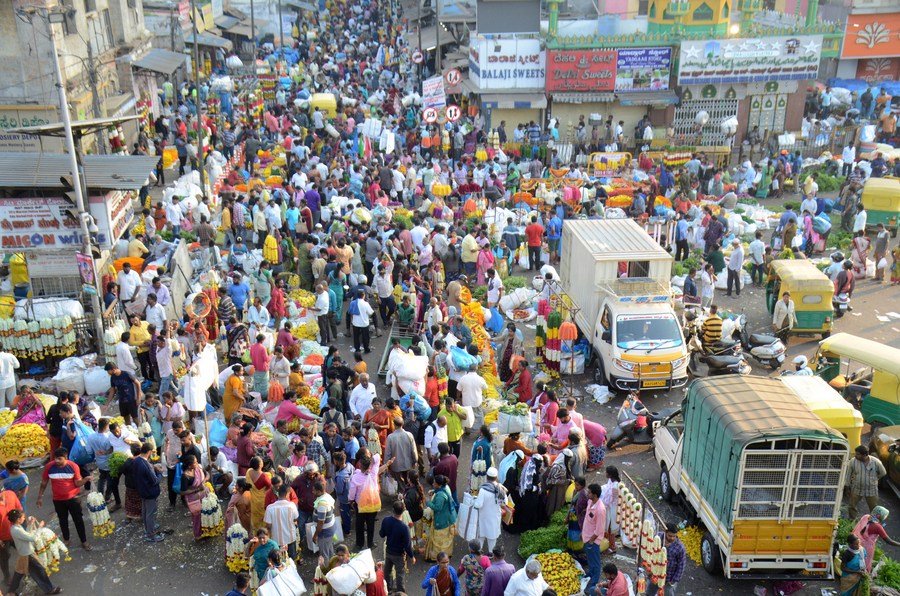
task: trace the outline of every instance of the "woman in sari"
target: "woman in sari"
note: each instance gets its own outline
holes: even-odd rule
[[[236,523],[240,523],[249,536],[251,532],[250,489],[250,484],[244,479],[237,479],[232,496],[226,508],[225,515],[225,528],[229,528]]]
[[[553,463],[546,471],[542,480],[542,486],[544,494],[544,512],[548,518],[561,508],[565,501],[565,496],[569,485],[572,479],[571,468],[571,463],[574,456],[572,451],[566,447],[556,458]]]
[[[4,465],[7,475],[3,480],[3,489],[15,492],[22,506],[24,512],[27,512],[27,505],[26,501],[29,485],[28,475],[20,469],[20,463],[16,460],[10,460]]]
[[[761,178],[756,188],[755,197],[758,199],[766,199],[769,195],[771,182],[774,171],[771,165],[760,167],[760,172]]]
[[[775,169],[773,185],[775,186],[773,194],[775,198],[782,198],[784,189],[785,176],[785,171],[783,163],[779,161]]]
[[[344,544],[337,544],[334,548],[334,555],[327,561],[320,555],[315,571],[313,583],[313,592],[314,596],[332,596],[334,592],[326,577],[330,571],[350,561],[350,549]],[[364,584],[368,588],[368,585]]]
[[[806,255],[810,256],[812,255],[816,244],[820,238],[819,234],[815,230],[813,226],[813,215],[808,211],[804,211],[803,216],[803,237],[804,239],[803,250]]]
[[[417,469],[413,469],[408,472],[409,482],[403,493],[403,499],[406,511],[413,525],[410,534],[421,539],[424,535],[424,512],[426,500],[424,490],[419,480],[419,475]],[[413,537],[413,544],[417,545],[418,540]]]
[[[264,520],[265,510],[265,497],[267,493],[271,488],[271,474],[262,471],[263,463],[262,458],[254,457],[250,461],[250,467],[247,471],[245,478],[250,485],[250,499],[251,527],[253,531],[266,527]]]
[[[387,436],[391,430],[392,422],[391,414],[382,408],[382,400],[377,397],[372,400],[371,408],[366,413],[363,420],[364,426],[375,429],[377,433],[382,451],[385,449]]]
[[[192,528],[195,542],[199,542],[202,538],[201,515],[201,503],[207,492],[206,483],[209,477],[193,454],[185,454],[182,458],[183,472],[181,493],[186,502],[192,519]]]
[[[250,338],[248,330],[246,326],[233,317],[227,330],[226,334],[229,365],[241,364],[245,351],[249,350],[250,344]]]
[[[602,465],[605,458],[606,450],[606,439],[607,433],[605,427],[598,423],[585,419],[583,420],[588,456],[588,470],[592,470],[599,469]]]
[[[893,248],[892,253],[892,259],[891,282],[892,285],[896,285],[900,284],[900,243]]]
[[[328,273],[327,277],[329,289],[335,293],[336,304],[330,306],[332,312],[336,313],[335,316],[340,319],[343,313],[344,285],[346,282],[346,277],[343,271],[339,267]]]
[[[515,324],[511,322],[507,324],[506,334],[501,352],[501,359],[499,369],[499,377],[502,382],[506,382],[510,380],[513,375],[511,367],[511,361],[514,356],[524,356],[524,338],[521,332],[516,328]]]
[[[97,421],[95,417],[88,407],[88,401],[81,396],[78,392],[71,392],[69,398],[69,402],[75,409],[80,420],[85,424],[89,426],[96,431],[97,429]]]
[[[864,279],[866,275],[868,253],[870,245],[870,241],[866,236],[863,230],[857,232],[852,242],[851,261],[853,265],[853,270],[857,279]]]
[[[276,542],[269,537],[268,530],[264,527],[257,529],[255,534],[255,538],[251,539],[248,543],[245,555],[250,561],[251,581],[251,585],[258,585],[263,579],[268,568],[268,556],[270,552],[278,552],[280,547]],[[256,581],[255,584],[253,580],[255,577]]]
[[[848,543],[846,548],[840,556],[841,567],[840,588],[840,596],[869,596],[863,592],[864,577],[868,574],[865,567],[866,555],[866,550],[861,546],[859,537],[851,533],[848,538]]]
[[[12,405],[17,408],[17,416],[12,424],[23,423],[28,423],[39,424],[46,432],[47,428],[43,403],[36,397],[30,387],[23,387],[20,394],[16,400],[14,400]]]
[[[792,219],[784,226],[782,233],[782,245],[781,249],[791,248],[793,239],[796,235],[797,229],[797,224],[796,220]]]
[[[471,455],[471,462],[470,489],[476,492],[486,480],[486,473],[489,468],[493,467],[493,462],[491,444],[491,432],[487,425],[481,425],[479,432],[479,436],[473,445]]]
[[[495,264],[494,266],[501,280],[505,280],[509,275],[509,262],[512,252],[507,245],[506,240],[501,239],[497,247],[492,250],[495,258]]]
[[[480,287],[486,284],[486,272],[494,266],[495,258],[488,243],[483,246],[479,252],[476,259],[477,283]]]
[[[860,538],[860,543],[866,553],[865,568],[868,573],[872,573],[873,558],[878,539],[882,538],[889,544],[893,546],[900,546],[900,542],[894,540],[889,537],[883,526],[889,515],[889,511],[884,506],[877,506],[872,509],[871,513],[863,516],[855,527],[852,533]]]
[[[445,552],[452,557],[455,534],[455,526],[457,518],[457,509],[450,491],[447,477],[440,475],[436,475],[432,482],[431,500],[427,501],[426,506],[432,511],[430,528],[427,534],[425,553],[425,561],[436,561],[439,553]]]

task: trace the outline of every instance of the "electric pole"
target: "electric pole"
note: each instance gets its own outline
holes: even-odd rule
[[[200,177],[200,184],[203,197],[207,196],[204,148],[204,125],[200,99],[200,69],[199,34],[197,26],[197,12],[195,0],[191,0],[192,22],[193,39],[194,83],[195,88],[194,95],[194,100],[197,116],[198,162]]]
[[[87,49],[87,63],[82,65],[87,67],[92,97],[92,107],[94,114],[94,118],[102,118],[101,106],[98,89],[99,83],[97,69],[94,59],[92,41],[89,40],[86,45]],[[106,148],[103,135],[96,135],[96,149],[99,154],[106,154]]]

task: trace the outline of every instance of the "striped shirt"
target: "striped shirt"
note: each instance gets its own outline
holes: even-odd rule
[[[874,496],[878,496],[878,480],[886,475],[886,471],[881,461],[874,457],[868,457],[868,462],[863,462],[855,457],[850,461],[849,468],[849,484],[851,493],[857,495],[865,497]]]
[[[702,339],[704,343],[712,343],[720,340],[722,336],[722,330],[723,320],[716,314],[715,314],[708,317],[704,322],[702,328]]]

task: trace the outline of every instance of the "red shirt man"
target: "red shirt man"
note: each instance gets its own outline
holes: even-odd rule
[[[544,232],[544,228],[538,223],[536,216],[532,216],[532,223],[525,227],[525,233],[528,247],[540,247],[541,245]]]

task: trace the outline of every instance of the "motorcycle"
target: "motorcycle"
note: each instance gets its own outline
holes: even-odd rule
[[[744,353],[748,354],[761,364],[775,370],[781,367],[785,360],[786,347],[776,336],[768,334],[750,334],[745,314],[741,314],[738,319],[733,336],[739,339]]]
[[[666,408],[659,412],[652,412],[643,405],[637,393],[633,391],[623,402],[617,414],[617,425],[609,434],[607,438],[607,448],[611,449],[622,440],[628,440],[631,444],[642,445],[651,444],[653,440],[653,422],[661,421],[676,411],[677,407]]]
[[[846,292],[833,295],[832,300],[832,304],[836,318],[842,318],[850,309],[850,297]]]
[[[688,370],[694,376],[700,376],[697,365],[698,361],[707,366],[707,376],[716,376],[732,374],[748,375],[751,371],[750,365],[745,362],[741,353],[742,349],[739,341],[732,339],[722,339],[709,345],[704,346],[700,338],[700,332],[701,328],[698,320],[686,313],[683,331],[688,351]]]

